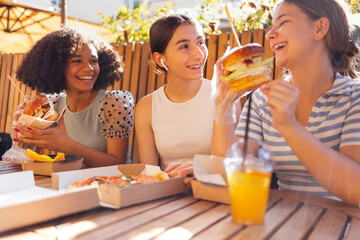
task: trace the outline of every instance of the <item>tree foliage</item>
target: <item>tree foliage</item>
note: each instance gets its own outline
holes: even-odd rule
[[[200,12],[197,17],[197,19],[204,29],[204,32],[210,34],[220,34],[221,32],[219,28],[220,20],[223,14],[222,13],[224,12],[224,8],[221,3],[221,0],[203,0],[203,3],[199,6],[200,10]]]
[[[101,12],[97,13],[102,17],[103,21],[102,25],[108,28],[116,35],[116,39],[115,43],[120,44],[118,43],[140,42],[149,40],[149,30],[151,25],[157,18],[173,12],[171,3],[169,2],[165,5],[154,10],[152,9],[151,5],[147,4],[147,0],[142,0],[132,12],[126,5],[121,7],[116,16],[105,17]],[[233,1],[229,7],[229,10],[233,19],[235,27],[237,31],[271,28],[272,20],[272,16],[276,0],[245,0],[243,1]],[[220,19],[227,19],[224,8],[226,1],[218,0],[203,0],[202,4],[191,10],[193,11],[190,15],[197,19],[204,28],[204,32],[208,34],[220,34],[221,32],[218,27],[220,23]],[[359,0],[346,0],[348,4],[352,7],[352,13],[360,13],[360,4]]]
[[[125,5],[120,8],[116,16],[112,16],[106,17],[100,12],[97,13],[102,17],[103,21],[102,25],[108,28],[112,32],[116,35],[115,43],[118,44],[147,41],[149,40],[149,32],[151,24],[158,18],[167,14],[171,12],[171,3],[169,2],[164,6],[157,8],[154,12],[151,6],[146,6],[146,1],[141,1],[139,5],[132,11]]]
[[[272,15],[273,9],[275,5],[276,0],[255,0],[249,1],[244,1],[236,8],[232,8],[232,16],[237,16],[234,20],[235,27],[239,31],[259,29],[269,28],[272,24]]]

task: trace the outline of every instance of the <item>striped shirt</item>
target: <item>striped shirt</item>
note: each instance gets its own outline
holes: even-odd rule
[[[310,132],[323,143],[335,150],[339,150],[340,147],[348,145],[360,145],[360,79],[353,79],[337,74],[333,87],[319,98],[313,107],[306,128]],[[310,193],[323,196],[333,197],[333,195],[323,188],[310,174],[291,149],[279,132],[272,127],[272,118],[269,106],[267,104],[267,98],[262,91],[259,89],[253,93],[249,129],[249,138],[261,140],[264,148],[272,152],[276,166],[275,172],[279,179],[278,183],[280,189],[296,191],[306,193]],[[237,136],[245,136],[246,115],[248,107],[248,102],[246,102],[239,121],[236,131]]]

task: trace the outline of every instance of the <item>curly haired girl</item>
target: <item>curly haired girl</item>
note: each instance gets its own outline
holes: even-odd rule
[[[18,124],[14,130],[21,133],[20,137],[13,139],[15,141],[70,154],[84,156],[84,163],[90,167],[119,164],[125,162],[127,157],[128,141],[133,123],[134,100],[130,92],[117,90],[105,91],[106,87],[121,79],[122,69],[122,62],[111,46],[97,36],[81,29],[69,28],[62,28],[48,34],[36,43],[26,55],[17,72],[17,78],[24,83],[39,92],[44,92],[54,103],[58,112],[66,107],[66,112],[58,122],[58,126],[42,130],[34,127],[24,127]],[[20,114],[26,103],[22,103],[19,107]]]

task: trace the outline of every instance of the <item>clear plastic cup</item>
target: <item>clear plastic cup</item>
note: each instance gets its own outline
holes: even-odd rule
[[[253,142],[248,147],[245,161],[243,157],[243,141],[242,140],[232,145],[224,161],[224,165],[227,175],[227,179],[231,202],[232,215],[235,222],[248,225],[262,224],[264,219],[264,215],[266,211],[267,202],[272,173],[274,166],[271,153],[261,148],[261,144]]]

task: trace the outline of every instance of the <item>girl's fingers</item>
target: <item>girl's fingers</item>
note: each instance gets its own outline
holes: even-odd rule
[[[292,98],[294,97],[291,95],[287,92],[286,92],[279,90],[272,90],[270,94],[268,96],[268,102],[271,102],[271,100],[275,99],[285,102],[287,102]]]
[[[282,81],[278,81],[274,80],[274,81],[267,83],[262,86],[261,85],[261,89],[268,98],[282,98],[280,99],[285,100],[289,99],[289,97],[293,97],[293,98],[298,96],[298,89],[295,87],[286,82]]]
[[[185,177],[184,183],[188,185],[190,185],[191,181],[192,180],[196,178],[191,177],[187,177],[186,179]]]
[[[181,169],[179,169],[178,172],[178,176],[192,176],[193,174],[193,168],[192,166],[187,168]]]
[[[33,139],[29,138],[19,137],[18,142],[25,144],[30,144],[28,145],[36,146],[41,148],[45,148],[46,145],[46,141],[41,139]]]
[[[26,101],[21,102],[18,106],[18,109],[23,109],[26,105]]]
[[[168,172],[167,172],[170,178],[171,177],[180,176],[184,176],[188,174],[192,174],[193,172],[193,162],[191,161],[181,164],[179,164],[176,168]]]
[[[172,163],[174,164],[170,164],[164,171],[167,173],[168,173],[179,167],[182,163]]]
[[[20,130],[18,131],[22,136],[21,135],[20,139],[24,138],[37,139],[41,139],[41,136],[43,136],[45,131],[44,130],[33,127],[17,127],[16,129]]]

